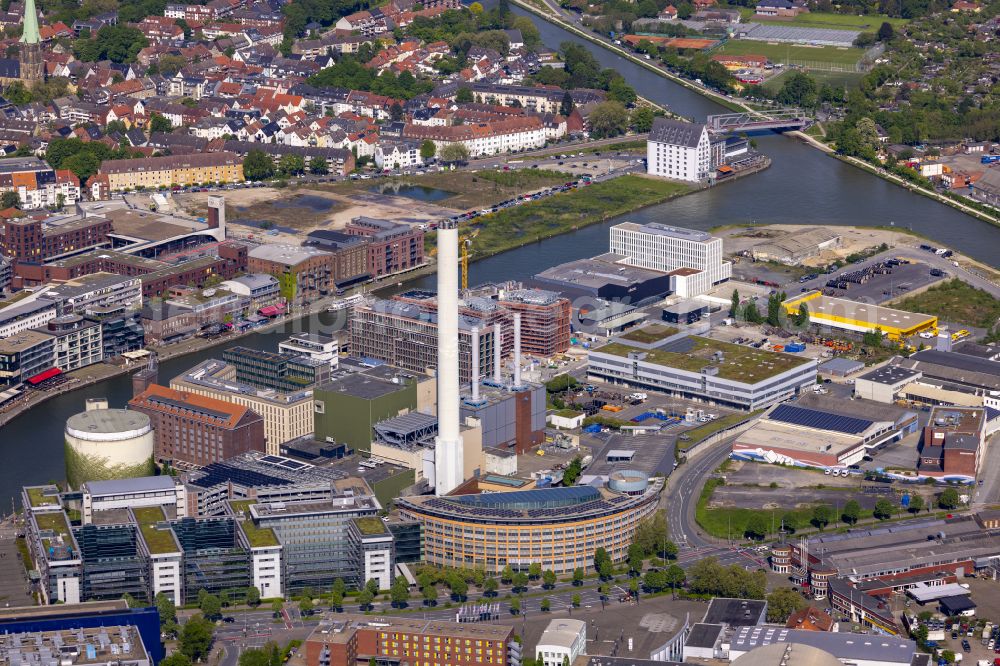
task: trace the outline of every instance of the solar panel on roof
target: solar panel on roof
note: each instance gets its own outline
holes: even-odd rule
[[[771,412],[768,418],[773,421],[782,422],[806,427],[851,434],[860,434],[873,425],[873,421],[815,410],[795,405],[781,404]]]
[[[275,464],[280,464],[284,459],[280,457],[272,455],[267,455],[259,459],[263,462]]]

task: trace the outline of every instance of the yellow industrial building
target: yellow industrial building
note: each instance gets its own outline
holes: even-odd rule
[[[801,305],[806,303],[811,323],[852,332],[863,333],[878,329],[892,340],[897,341],[904,340],[925,331],[936,333],[938,325],[937,317],[919,313],[913,313],[873,304],[826,296],[814,290],[786,300],[782,304],[788,316],[798,314]]]

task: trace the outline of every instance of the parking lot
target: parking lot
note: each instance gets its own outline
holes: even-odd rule
[[[630,469],[639,470],[650,475],[661,474],[668,477],[674,467],[674,448],[677,436],[664,434],[652,435],[628,435],[617,433],[604,433],[587,439],[593,444],[594,461],[587,469],[586,474],[606,475],[617,469]],[[608,454],[613,451],[631,452],[631,459],[608,462]]]
[[[913,291],[946,279],[947,275],[935,276],[930,274],[930,268],[925,264],[913,262],[889,267],[890,274],[874,274],[864,283],[847,282],[847,288],[832,287],[828,283],[824,288],[828,295],[864,302],[881,303],[903,296]],[[850,273],[863,269],[851,267],[830,275],[828,279],[835,280],[846,273]]]

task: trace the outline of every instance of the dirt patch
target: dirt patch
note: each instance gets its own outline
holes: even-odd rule
[[[802,265],[808,267],[823,267],[835,261],[845,259],[848,255],[866,250],[884,243],[890,246],[911,246],[919,244],[920,239],[909,234],[892,230],[867,227],[838,227],[830,227],[841,235],[841,245],[821,252],[816,256],[803,260]],[[786,236],[797,232],[818,228],[810,225],[763,225],[752,227],[736,227],[724,229],[717,232],[724,240],[724,247],[726,254],[738,254],[765,240]]]

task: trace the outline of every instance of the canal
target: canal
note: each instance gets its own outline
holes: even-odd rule
[[[757,136],[758,148],[773,159],[771,168],[759,174],[630,214],[627,219],[641,222],[656,221],[697,229],[707,229],[716,225],[755,222],[759,223],[841,225],[891,225],[910,228],[992,266],[1000,266],[1000,230],[961,213],[844,164],[794,140],[777,135]],[[107,397],[112,405],[120,407],[132,396],[130,378],[119,377],[55,398],[0,429],[0,507],[9,508],[21,485],[63,480],[63,428],[67,418],[82,409],[86,398]],[[526,278],[553,264],[604,252],[607,248],[607,228],[618,219],[520,248],[476,263],[470,267],[470,283]],[[539,28],[545,45],[554,49],[567,39],[586,45],[602,65],[620,71],[641,95],[665,106],[682,115],[702,119],[706,115],[725,111],[720,106],[631,62],[521,10],[514,11],[529,15]],[[161,367],[161,384],[204,359],[221,355],[218,347],[166,362]],[[238,344],[269,350],[276,349],[277,342],[303,326],[291,322],[283,329],[242,339]],[[311,329],[332,324],[326,319],[305,325]],[[415,284],[432,287],[434,278],[426,278]]]

